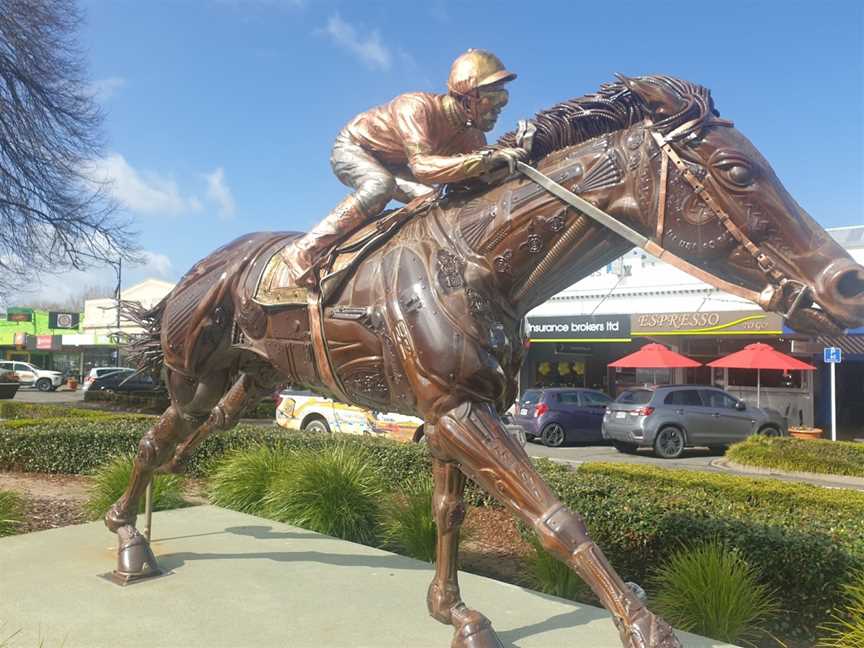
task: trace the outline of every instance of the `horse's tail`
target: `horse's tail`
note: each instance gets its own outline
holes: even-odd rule
[[[156,376],[160,372],[164,361],[164,352],[161,345],[161,325],[168,298],[167,296],[151,308],[143,308],[140,303],[132,301],[121,302],[120,311],[121,317],[144,329],[143,333],[128,335],[123,344],[123,348],[131,363],[138,368],[139,373],[150,373]]]

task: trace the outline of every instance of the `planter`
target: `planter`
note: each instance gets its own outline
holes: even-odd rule
[[[0,399],[12,399],[16,394],[20,386],[20,384],[16,382],[12,383],[0,383]]]
[[[790,436],[800,439],[808,439],[812,440],[817,439],[821,439],[823,434],[823,430],[819,428],[809,427],[790,427],[789,432]]]

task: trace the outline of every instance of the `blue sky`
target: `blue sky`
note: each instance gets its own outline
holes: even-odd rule
[[[116,196],[135,223],[151,264],[128,272],[125,286],[150,275],[176,281],[197,259],[244,232],[269,229],[306,230],[347,192],[329,171],[328,156],[334,136],[354,114],[408,90],[443,91],[451,60],[468,47],[490,48],[518,75],[495,136],[511,128],[517,120],[567,98],[591,92],[615,74],[667,73],[711,87],[717,106],[765,154],[792,195],[824,226],[864,224],[864,15],[861,2],[524,2],[426,2],[277,0],[84,1],[86,20],[81,36],[95,88],[107,114],[108,147],[100,168],[113,179]],[[111,284],[112,270],[45,279],[45,290],[73,292],[84,285]]]

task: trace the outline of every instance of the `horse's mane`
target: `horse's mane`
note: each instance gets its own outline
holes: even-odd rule
[[[531,153],[532,160],[539,160],[554,151],[586,141],[597,136],[627,128],[651,116],[648,108],[640,97],[628,87],[626,77],[616,81],[603,84],[597,92],[565,101],[538,113],[531,121],[537,128]],[[717,115],[709,90],[699,85],[672,77],[655,75],[638,78],[641,83],[662,86],[664,90],[675,92],[686,103],[686,107],[676,114],[654,122],[660,133],[667,133],[679,125],[692,120],[697,124],[712,115]],[[502,136],[496,146],[516,146],[516,131],[511,131]]]

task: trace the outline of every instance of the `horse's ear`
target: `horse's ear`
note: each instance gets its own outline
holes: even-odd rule
[[[631,78],[618,74],[617,76],[638,99],[652,116],[655,122],[677,115],[687,108],[688,104],[687,99],[683,97],[669,84],[664,82],[663,77],[641,77]]]

